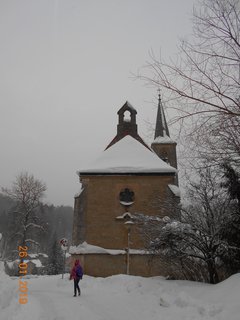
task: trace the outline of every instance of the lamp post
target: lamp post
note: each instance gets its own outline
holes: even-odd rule
[[[127,246],[126,250],[127,256],[127,266],[126,271],[127,275],[129,275],[130,269],[130,242],[131,228],[133,225],[134,224],[133,221],[129,220],[130,221],[125,222],[125,225],[127,229]]]
[[[65,269],[66,257],[66,253],[68,246],[68,240],[64,238],[63,238],[60,240],[61,248],[62,249],[64,253],[63,260],[63,267],[62,276],[62,280],[64,277]]]

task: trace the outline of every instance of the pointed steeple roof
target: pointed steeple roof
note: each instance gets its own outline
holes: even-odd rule
[[[154,139],[156,139],[158,137],[164,137],[167,135],[169,138],[170,136],[168,128],[164,111],[161,99],[161,96],[159,92],[158,99],[158,109],[156,122],[155,133]]]
[[[176,143],[176,142],[171,139],[170,136],[168,127],[164,111],[163,107],[160,93],[159,92],[158,99],[158,108],[156,122],[154,139],[153,143],[169,144]]]

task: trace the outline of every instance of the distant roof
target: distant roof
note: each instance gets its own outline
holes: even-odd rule
[[[162,160],[154,153],[148,149],[138,141],[132,137],[128,135],[101,153],[101,155],[91,164],[85,169],[78,170],[80,175],[100,175],[104,174],[111,175],[138,174],[174,174],[178,171]]]

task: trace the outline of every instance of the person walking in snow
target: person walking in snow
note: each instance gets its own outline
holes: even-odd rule
[[[76,295],[78,290],[78,295],[82,294],[79,286],[79,282],[81,278],[82,279],[83,274],[83,270],[81,264],[80,266],[80,261],[77,259],[75,262],[70,274],[70,280],[74,279],[74,298]]]

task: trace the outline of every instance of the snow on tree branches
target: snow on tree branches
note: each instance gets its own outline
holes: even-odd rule
[[[40,206],[46,187],[44,183],[25,172],[18,175],[13,183],[12,187],[10,189],[2,188],[2,193],[10,197],[15,203],[15,207],[11,214],[11,223],[12,225],[10,238],[16,237],[16,242],[20,245],[32,244],[37,245],[37,241],[33,238],[36,236],[36,232],[44,229],[40,222],[39,214],[37,212]]]
[[[158,254],[166,258],[176,260],[181,264],[185,261],[192,261],[195,265],[198,264],[199,268],[205,268],[207,275],[206,281],[213,283],[219,282],[219,273],[225,274],[227,268],[223,261],[230,252],[234,253],[238,251],[238,247],[232,244],[226,234],[226,227],[232,223],[234,213],[230,197],[224,188],[221,188],[218,176],[214,176],[210,170],[200,171],[200,176],[197,182],[189,182],[189,190],[188,195],[189,199],[189,203],[181,206],[179,219],[166,217],[151,217],[140,214],[136,215],[135,219],[141,229],[145,242],[146,249]],[[228,231],[231,233],[231,227]]]

